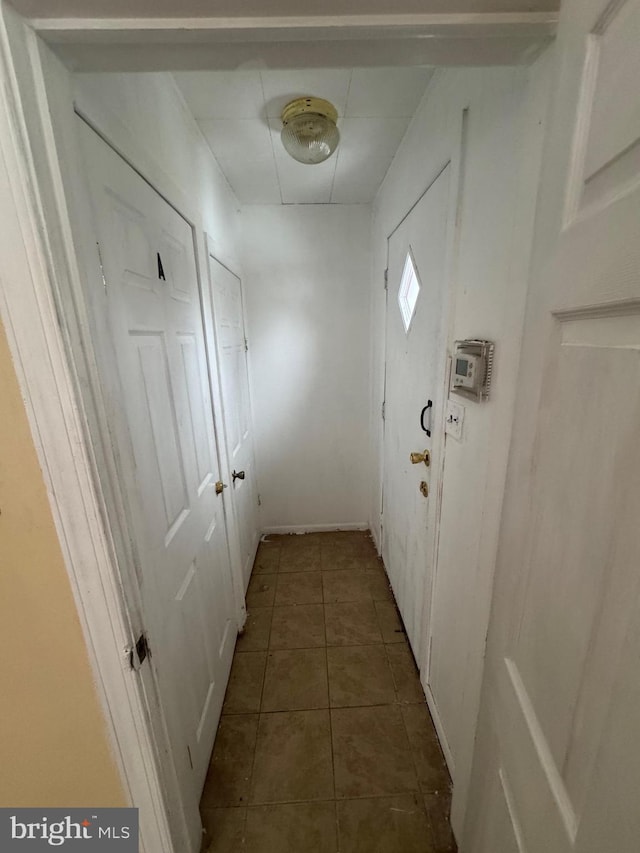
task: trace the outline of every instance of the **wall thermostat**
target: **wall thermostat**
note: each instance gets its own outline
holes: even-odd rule
[[[486,400],[489,396],[492,376],[494,345],[492,341],[469,339],[455,341],[451,374],[451,391],[474,401]]]

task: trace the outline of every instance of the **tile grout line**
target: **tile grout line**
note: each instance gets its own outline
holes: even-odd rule
[[[252,784],[255,767],[257,750],[260,730],[260,722],[262,714],[259,711],[257,715],[258,716],[256,732],[256,736],[251,765],[251,769],[249,774],[247,790],[247,799],[246,808],[248,808],[251,803],[252,788]]]
[[[426,702],[409,702],[397,699],[392,702],[378,702],[349,705],[335,705],[329,704],[325,706],[306,707],[253,711],[241,711],[226,713],[224,717],[243,717],[255,715],[271,715],[281,713],[295,713],[308,711],[335,710],[345,711],[359,709],[382,708],[399,707],[397,708],[412,707],[426,707]],[[322,647],[316,647],[308,650],[314,651]]]
[[[322,605],[323,613],[323,625],[325,641],[324,649],[325,653],[325,667],[327,682],[327,701],[328,705],[327,712],[329,724],[329,741],[331,762],[334,813],[335,829],[335,834],[337,849],[339,852],[341,846],[340,839],[340,831],[338,815],[336,783],[335,766],[333,729],[332,718],[329,668],[328,661],[328,653],[329,647],[327,641],[327,636],[326,613],[324,598],[324,584],[322,587],[323,601]]]
[[[251,801],[253,776],[254,774],[260,730],[260,723],[262,714],[261,710],[263,701],[264,687],[265,682],[270,644],[271,627],[270,625],[269,638],[265,655],[265,664],[262,677],[262,682],[260,694],[260,700],[258,708],[258,719],[257,723],[256,736],[248,782],[247,791],[247,802],[246,807],[248,808]],[[246,839],[246,820],[248,811],[245,811],[245,818],[243,830],[243,846]],[[273,603],[271,609],[273,619]]]
[[[241,809],[248,810],[272,806],[309,804],[320,803],[337,803],[353,801],[374,800],[383,800],[406,796],[416,796],[420,802],[425,795],[419,790],[404,790],[393,793],[375,794],[369,794],[358,796],[339,797],[331,798],[318,798],[307,800],[280,800],[266,801],[244,806],[237,806],[231,807],[219,806],[207,807],[206,811]]]
[[[254,803],[250,803],[251,791],[259,739],[257,734],[254,748],[249,779],[248,796],[242,823],[244,840],[246,836],[248,809],[284,805],[296,805],[333,802],[336,839],[340,850],[340,825],[338,807],[340,802],[389,799],[393,796],[412,796],[417,806],[426,817],[430,839],[434,841],[434,832],[425,800],[426,795],[419,781],[419,772],[402,707],[425,706],[425,700],[410,702],[400,700],[398,683],[391,664],[389,649],[408,643],[402,622],[403,636],[399,642],[387,642],[384,634],[377,602],[393,604],[397,614],[397,603],[393,594],[390,602],[385,598],[377,599],[371,594],[365,599],[343,602],[326,602],[324,594],[324,573],[332,570],[326,570],[320,565],[322,601],[307,604],[320,604],[322,610],[324,645],[275,649],[271,646],[273,619],[277,607],[297,607],[299,603],[280,605],[275,604],[279,582],[280,561],[277,568],[263,574],[276,574],[276,588],[272,605],[257,609],[267,609],[272,612],[266,641],[265,660],[261,686],[257,728],[259,733],[261,717],[271,714],[318,710],[325,708],[305,708],[268,711],[263,710],[265,686],[269,654],[278,651],[301,651],[324,648],[327,688],[327,710],[329,722],[333,797],[298,800],[288,800]],[[338,798],[336,787],[332,711],[394,707],[399,707],[402,718],[402,726],[412,757],[411,761],[417,786],[417,790],[362,796],[348,796]],[[371,704],[338,706],[334,709],[331,702],[328,653],[331,648],[346,649],[375,647],[384,646],[384,657],[392,677],[395,701]],[[369,601],[373,606],[381,641],[328,645],[327,638],[326,605],[346,603],[361,605]],[[251,651],[264,651],[260,649],[242,651],[236,649],[233,654],[245,654]],[[303,571],[284,574],[309,574]],[[353,567],[345,572],[359,571]],[[283,551],[279,548],[279,561]]]

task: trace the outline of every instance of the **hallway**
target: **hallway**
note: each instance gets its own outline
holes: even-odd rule
[[[201,802],[202,821],[206,831],[203,849],[209,853],[336,853],[447,853],[456,849],[448,824],[450,781],[413,660],[382,565],[367,532],[341,532],[269,537],[260,544],[247,596],[248,618],[245,632],[238,640],[221,720]]]

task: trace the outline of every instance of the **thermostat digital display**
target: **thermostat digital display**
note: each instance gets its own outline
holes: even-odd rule
[[[455,369],[453,379],[453,387],[459,387],[463,388],[474,389],[476,385],[476,378],[478,366],[478,357],[473,355],[456,356],[455,363]]]

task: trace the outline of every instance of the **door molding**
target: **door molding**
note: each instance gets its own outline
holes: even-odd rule
[[[438,368],[434,387],[443,401],[433,427],[430,499],[436,503],[425,519],[425,530],[433,526],[432,542],[428,548],[430,563],[420,604],[422,615],[414,655],[420,674],[422,687],[434,721],[440,719],[429,686],[430,648],[434,586],[437,569],[437,549],[441,504],[445,446],[444,437],[444,413],[447,394],[448,356],[454,288],[452,260],[460,168],[453,151],[441,162],[436,165],[425,188],[417,196],[388,233],[386,239],[386,266],[389,270],[391,241],[402,226],[416,210],[444,174],[449,174],[445,231],[445,252],[443,273],[441,318],[444,331],[441,346],[445,349],[441,359],[438,355]],[[386,285],[384,320],[384,351],[383,400],[387,403],[389,350],[388,329],[390,313],[396,303],[395,294],[391,294],[392,282],[387,280]],[[381,501],[382,551],[384,559],[389,525],[385,521],[385,480],[386,476],[384,451],[387,426],[385,417],[382,430]],[[449,768],[453,776],[452,755],[446,743],[443,727],[439,724],[438,731]],[[465,127],[465,112],[461,111],[461,128]]]
[[[426,585],[423,603],[422,633],[416,658],[426,699],[452,779],[465,792],[467,769],[462,751],[455,761],[452,747],[447,740],[445,718],[441,717],[432,688],[432,640],[437,609],[436,584],[441,572],[440,526],[443,501],[443,489],[447,450],[444,431],[451,365],[451,346],[455,336],[454,331],[463,201],[467,163],[470,121],[474,109],[473,98],[468,94],[460,98],[456,106],[455,124],[451,122],[448,148],[440,153],[440,159],[432,164],[429,179],[410,200],[401,215],[396,216],[387,229],[385,253],[388,268],[390,240],[446,169],[450,169],[450,184],[447,235],[447,249],[442,320],[444,331],[443,346],[446,352],[439,388],[443,402],[435,428],[435,435],[441,437],[440,449],[433,451],[431,470],[431,494],[435,501],[433,547],[431,554],[432,569]],[[382,551],[387,533],[384,522],[384,457],[381,451],[380,485],[382,505],[380,515],[383,528]],[[478,626],[474,627],[474,637],[484,650],[488,620],[488,610]],[[386,325],[389,312],[395,303],[395,295],[387,289],[384,316],[385,339],[383,345],[386,365],[387,357]],[[468,699],[470,710],[468,717],[475,724],[479,702],[479,682],[478,693],[470,692]],[[382,376],[383,400],[386,396],[386,369]],[[384,421],[380,447],[384,447]],[[429,85],[437,79],[438,70]]]
[[[435,584],[438,568],[440,521],[446,449],[444,434],[446,401],[448,394],[450,364],[451,360],[448,354],[453,334],[453,320],[455,308],[456,282],[461,209],[470,107],[466,105],[460,110],[458,127],[448,157],[434,169],[428,183],[415,198],[387,235],[386,239],[385,266],[389,268],[389,244],[393,236],[447,169],[451,170],[447,219],[447,243],[443,295],[442,318],[444,331],[443,345],[447,351],[440,389],[443,403],[438,421],[434,426],[436,436],[440,436],[440,447],[433,454],[437,461],[432,470],[432,494],[435,502],[431,576],[425,585],[423,605],[422,634],[419,645],[419,653],[416,659],[427,704],[436,728],[450,774],[454,777],[455,767],[452,755],[429,682],[431,659],[431,639]],[[384,346],[383,398],[386,402],[388,344],[386,332],[390,306],[388,281],[385,296],[384,327]],[[380,513],[382,532],[379,552],[384,552],[385,535],[384,528],[384,450],[381,450],[381,502]],[[384,448],[385,425],[384,420],[380,446]],[[430,85],[438,73],[437,69]]]
[[[385,240],[385,296],[383,342],[384,368],[382,378],[382,394],[383,408],[386,403],[387,381],[386,367],[388,356],[387,327],[389,307],[389,284],[388,280],[389,260],[389,244],[392,237],[419,204],[437,180],[452,162],[450,157],[435,170],[428,183],[421,191],[388,233]],[[380,445],[380,525],[381,533],[378,551],[382,555],[385,540],[384,527],[384,454],[385,420],[383,415],[383,420]],[[428,92],[435,82],[440,76],[440,72],[437,68],[427,86]]]
[[[231,261],[224,259],[221,253],[216,254],[216,242],[208,233],[204,231],[204,243],[205,251],[203,260],[206,271],[202,277],[201,302],[205,331],[204,337],[206,347],[216,435],[222,439],[218,441],[220,469],[226,471],[225,480],[229,481],[229,470],[228,447],[224,411],[217,336],[213,308],[212,276],[210,259],[212,258],[242,282],[241,273]],[[226,505],[230,506],[230,511],[227,515],[228,528],[230,532],[229,543],[233,590],[237,613],[238,630],[242,630],[246,620],[245,592],[243,576],[243,568],[237,515],[235,502],[232,496]],[[204,289],[206,282],[206,294]],[[253,412],[251,416],[253,423]]]
[[[240,282],[241,308],[245,335],[247,334],[243,278],[241,266],[217,250],[215,240],[206,232],[204,232],[207,298],[203,298],[202,310],[205,323],[205,337],[207,352],[212,351],[213,357],[209,357],[210,366],[215,364],[216,382],[211,375],[212,390],[215,383],[216,407],[221,416],[216,423],[216,430],[224,439],[218,445],[223,448],[224,464],[228,473],[230,468],[229,447],[225,415],[222,377],[219,353],[219,344],[214,305],[212,259]],[[244,577],[244,564],[241,549],[240,525],[235,498],[233,494],[230,501],[231,509],[231,527],[233,532],[231,553],[233,576],[234,593],[239,604],[238,629],[242,629],[246,620],[245,589],[248,582]],[[250,559],[253,566],[261,535],[266,532],[260,528],[259,512],[257,517],[258,525]],[[256,431],[256,425],[251,397],[249,394],[249,413],[254,436]],[[253,463],[256,491],[259,495],[259,484],[254,447],[254,456]],[[250,374],[250,355],[248,351],[245,353],[247,370]]]
[[[66,223],[52,222],[44,212],[45,204],[36,174],[25,114],[32,105],[24,103],[12,50],[24,47],[13,43],[6,16],[13,13],[0,5],[0,199],[0,240],[4,268],[0,288],[0,310],[7,335],[64,560],[80,620],[110,742],[127,801],[140,809],[140,850],[149,853],[159,850],[174,853],[181,831],[170,824],[156,743],[139,675],[128,668],[124,650],[133,637],[116,558],[115,543],[104,512],[103,498],[96,480],[96,457],[87,436],[87,417],[78,393],[76,365],[69,354],[66,325],[75,318],[60,319],[55,297],[70,270],[62,269],[52,248],[55,224],[55,239],[64,243],[68,258],[75,254]],[[50,135],[44,140],[51,162],[58,158]],[[26,29],[24,35],[32,59],[36,36]],[[35,81],[38,86],[38,69],[32,68]]]
[[[269,16],[237,17],[131,17],[127,18],[83,17],[34,17],[30,23],[76,69],[84,71],[158,71],[178,67],[188,70],[237,68],[239,64],[258,61],[273,67],[282,67],[283,60],[288,67],[343,67],[351,65],[405,65],[409,55],[419,65],[466,65],[521,64],[539,53],[554,36],[558,16],[555,11],[527,12],[397,13],[386,9],[382,14]],[[288,47],[284,61],[282,44]],[[173,41],[174,50],[165,49]],[[478,47],[470,52],[470,42]]]

